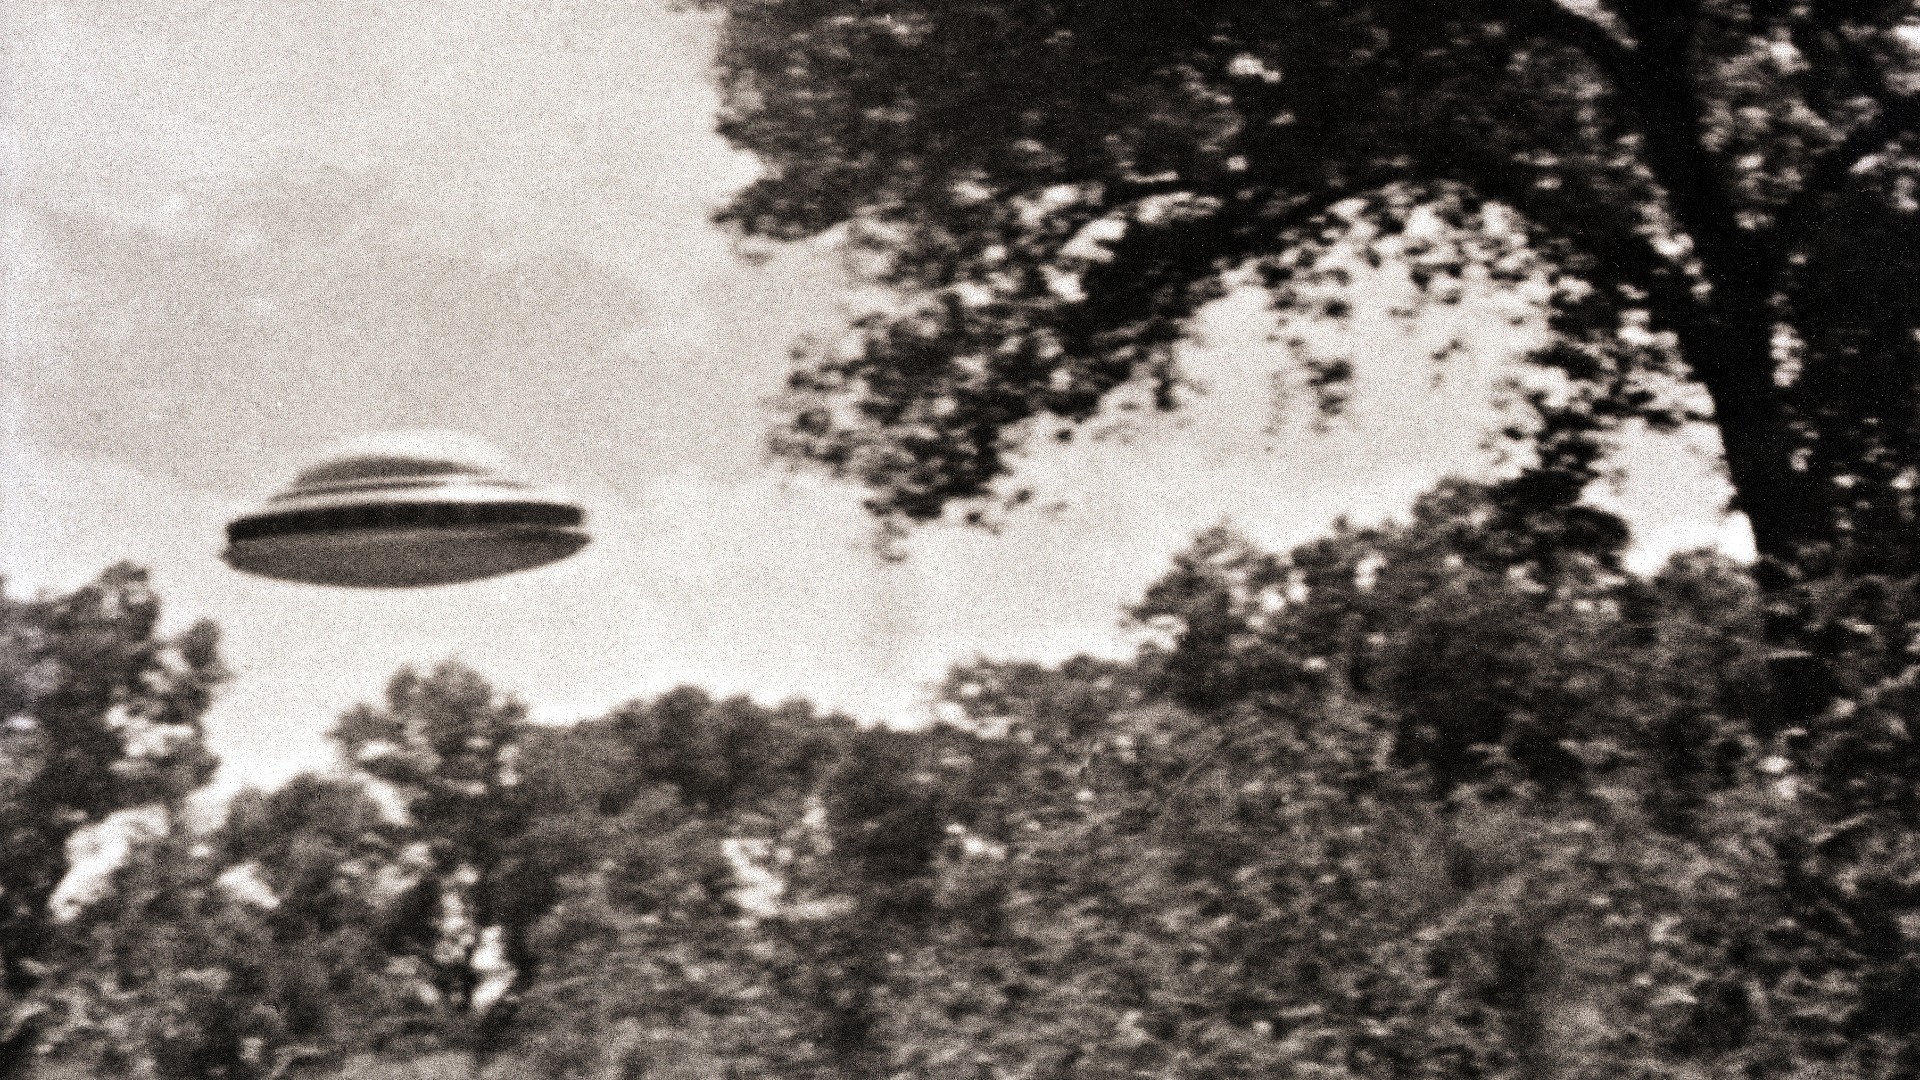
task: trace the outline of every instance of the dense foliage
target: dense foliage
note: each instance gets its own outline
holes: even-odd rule
[[[705,0],[722,15],[723,134],[758,157],[764,172],[721,216],[747,234],[784,240],[830,235],[897,301],[855,325],[852,340],[805,351],[780,449],[868,485],[873,509],[892,521],[934,518],[952,503],[1004,497],[1014,451],[1031,437],[1068,437],[1124,384],[1146,382],[1170,405],[1180,386],[1173,349],[1198,309],[1233,287],[1260,287],[1291,320],[1352,311],[1368,265],[1404,272],[1428,304],[1494,291],[1536,304],[1548,332],[1532,359],[1569,380],[1565,393],[1538,396],[1518,429],[1536,441],[1546,494],[1588,481],[1611,432],[1630,420],[1668,428],[1697,413],[1716,423],[1739,502],[1779,577],[1825,550],[1858,569],[1915,570],[1913,481],[1920,462],[1915,293],[1917,15],[1914,3],[1825,0],[1129,0]],[[1353,373],[1347,357],[1318,357],[1310,380],[1327,390]]]
[[[176,805],[211,776],[216,763],[201,742],[200,721],[224,672],[217,657],[217,631],[203,622],[170,639],[157,633],[161,608],[144,572],[123,564],[68,596],[27,600],[12,598],[0,586],[0,1077],[16,1071],[50,1019],[34,996],[42,986],[54,943],[52,899],[71,868],[69,844],[80,831],[142,804]]]
[[[143,573],[119,566],[73,594],[0,603],[0,1074],[168,1079],[351,1076],[1037,1080],[1134,1078],[1888,1078],[1920,1075],[1920,763],[1916,506],[1916,32],[1912,3],[1745,0],[1010,3],[1005,0],[705,0],[722,14],[723,131],[766,167],[723,216],[747,233],[783,239],[832,234],[894,302],[803,360],[781,449],[868,484],[875,512],[898,524],[1001,496],[1022,439],[1069,435],[1130,382],[1178,400],[1174,347],[1201,306],[1235,288],[1262,288],[1286,317],[1342,318],[1362,268],[1402,273],[1427,304],[1503,290],[1535,306],[1545,332],[1533,361],[1564,378],[1514,429],[1538,454],[1507,482],[1442,484],[1397,523],[1332,531],[1283,555],[1221,528],[1199,535],[1129,612],[1141,644],[1130,658],[965,664],[939,689],[941,723],[906,732],[684,688],[569,727],[530,724],[523,706],[459,663],[397,673],[383,699],[339,719],[337,769],[232,799],[218,823],[197,822],[187,798],[213,771],[199,725],[222,673],[210,626],[167,637]],[[1624,523],[1579,501],[1621,424],[1676,425],[1710,419],[1762,554],[1757,570],[1690,553],[1647,576],[1623,568]],[[1320,356],[1308,378],[1333,403],[1351,368]],[[126,853],[77,867],[86,839]]]
[[[1333,531],[1282,555],[1221,528],[1201,534],[1129,613],[1141,642],[1131,659],[965,664],[939,688],[941,723],[911,732],[863,727],[797,703],[774,707],[682,689],[567,727],[529,724],[520,705],[459,664],[397,674],[383,699],[340,719],[341,770],[233,799],[217,827],[158,814],[84,902],[41,914],[31,982],[8,1001],[14,1030],[33,1032],[38,1074],[158,1078],[367,1076],[860,1078],[1719,1077],[1907,1076],[1920,1065],[1910,1018],[1920,1011],[1920,862],[1906,714],[1913,687],[1867,631],[1909,599],[1859,581],[1834,589],[1835,620],[1857,622],[1850,724],[1814,734],[1784,726],[1765,688],[1764,604],[1746,570],[1712,554],[1684,554],[1648,577],[1619,566],[1624,529],[1598,517],[1555,533],[1479,484],[1447,483],[1418,502],[1405,522]],[[100,611],[100,586],[14,611]],[[179,794],[141,781],[101,808]],[[100,622],[58,623],[84,640]]]

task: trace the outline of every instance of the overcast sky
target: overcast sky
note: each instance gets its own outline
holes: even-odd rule
[[[1488,389],[1520,342],[1493,311],[1471,307],[1413,327],[1364,311],[1345,342],[1366,364],[1355,421],[1323,435],[1275,403],[1270,322],[1256,298],[1239,297],[1210,312],[1185,362],[1210,392],[1188,411],[1030,462],[1048,511],[1025,514],[1000,535],[940,528],[916,536],[903,563],[877,562],[856,492],[765,460],[761,441],[794,337],[841,326],[850,294],[831,257],[805,248],[747,261],[707,217],[754,169],[713,134],[710,22],[651,2],[126,0],[9,1],[5,12],[6,350],[0,406],[0,562],[13,592],[71,588],[118,559],[152,567],[175,626],[202,615],[221,623],[235,676],[209,721],[228,783],[271,783],[325,760],[324,730],[348,704],[374,698],[395,668],[458,655],[550,717],[580,716],[684,682],[773,701],[799,695],[875,720],[911,721],[946,665],[976,655],[1046,659],[1126,647],[1118,614],[1194,531],[1227,518],[1276,547],[1310,537],[1341,512],[1369,520],[1397,511],[1445,472],[1484,472]],[[347,593],[241,578],[217,561],[223,521],[288,480],[314,448],[346,434],[422,425],[472,431],[584,498],[598,539],[573,561],[494,582],[414,592]],[[1638,449],[1622,500],[1641,528],[1643,563],[1675,547],[1740,539],[1705,453],[1667,444]],[[1436,386],[1424,351],[1458,333],[1473,346]]]

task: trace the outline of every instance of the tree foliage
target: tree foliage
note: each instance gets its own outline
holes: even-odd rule
[[[217,631],[202,622],[171,638],[159,632],[160,604],[143,570],[120,564],[69,595],[19,599],[0,594],[0,795],[0,1076],[17,1075],[45,1020],[35,994],[60,937],[49,902],[71,868],[68,846],[77,833],[125,810],[145,805],[177,803],[211,776],[216,763],[201,741],[201,720],[224,673],[219,659]]]
[[[1134,609],[1147,644],[1132,661],[1076,660],[1059,667],[985,661],[957,669],[939,693],[953,723],[913,732],[840,732],[823,768],[791,772],[808,811],[757,837],[780,886],[773,898],[727,904],[722,879],[689,880],[716,837],[691,830],[712,802],[678,801],[688,825],[644,828],[649,850],[677,850],[638,904],[593,875],[548,924],[569,976],[531,991],[525,1031],[538,1075],[916,1076],[1698,1076],[1899,1075],[1912,1054],[1899,1022],[1905,945],[1870,954],[1817,907],[1818,891],[1869,864],[1839,857],[1814,868],[1794,845],[1825,827],[1830,808],[1758,732],[1771,700],[1752,685],[1764,662],[1759,595],[1741,568],[1711,555],[1684,556],[1650,578],[1624,572],[1603,546],[1548,560],[1489,488],[1453,483],[1420,502],[1408,523],[1337,530],[1282,556],[1261,551],[1225,529],[1202,535]]]
[[[1001,0],[708,0],[722,15],[723,134],[759,158],[765,171],[721,216],[747,234],[785,240],[833,234],[899,303],[858,323],[851,345],[810,351],[792,381],[799,403],[776,445],[868,485],[873,510],[893,521],[935,518],[950,504],[1003,496],[1012,453],[1026,437],[1070,434],[1128,381],[1145,381],[1170,405],[1180,382],[1172,349],[1199,308],[1240,283],[1264,288],[1286,318],[1346,312],[1355,267],[1397,265],[1430,303],[1455,303],[1468,290],[1502,290],[1540,303],[1550,333],[1531,359],[1566,377],[1565,392],[1537,394],[1518,429],[1539,447],[1525,499],[1564,505],[1592,475],[1610,434],[1632,420],[1667,429],[1702,411],[1718,426],[1729,474],[1762,553],[1784,570],[1827,548],[1857,567],[1912,569],[1916,442],[1915,122],[1912,4],[1753,0],[1532,0],[1018,3]],[[1324,387],[1351,373],[1344,363],[1315,368]],[[1672,390],[1690,382],[1706,405]]]
[[[47,1066],[139,1080],[358,1076],[868,1078],[1552,1077],[1735,1078],[1904,1077],[1920,1066],[1910,1018],[1920,1006],[1920,899],[1908,664],[1898,641],[1915,599],[1886,574],[1832,575],[1811,598],[1846,677],[1844,723],[1800,729],[1768,693],[1767,599],[1744,568],[1709,552],[1680,555],[1650,575],[1623,566],[1624,527],[1598,512],[1552,519],[1517,508],[1507,487],[1451,481],[1420,498],[1402,521],[1334,527],[1288,552],[1267,552],[1224,526],[1198,535],[1128,612],[1140,646],[1131,657],[965,663],[935,689],[939,722],[912,731],[865,727],[798,702],[772,707],[684,687],[573,725],[537,725],[481,675],[456,663],[396,674],[382,703],[352,709],[337,727],[343,770],[235,798],[218,828],[195,832],[181,816],[144,839],[40,955],[33,994]]]
[[[434,988],[455,1012],[485,1012],[489,1003],[480,998],[488,978],[483,955],[493,934],[509,986],[525,956],[525,937],[542,912],[546,888],[530,868],[527,835],[534,810],[526,796],[520,759],[527,726],[525,705],[499,696],[479,672],[450,661],[425,674],[406,667],[387,686],[385,709],[361,705],[343,716],[332,733],[347,760],[394,796],[409,828],[403,835],[417,864],[401,902],[405,913],[388,924],[389,946],[411,957],[428,974]]]
[[[396,1044],[426,1013],[407,980],[396,976],[379,941],[381,907],[371,862],[340,843],[343,824],[357,832],[365,822],[354,792],[304,779],[275,794],[242,796],[223,828],[207,839],[181,827],[143,837],[113,872],[105,890],[65,930],[57,975],[42,992],[60,1023],[40,1052],[92,1075],[130,1080],[277,1080],[298,1070],[338,1064],[356,1051]]]

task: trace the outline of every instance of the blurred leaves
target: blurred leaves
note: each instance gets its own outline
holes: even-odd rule
[[[369,1075],[385,1066],[489,1077],[1039,1078],[1428,1077],[1903,1077],[1920,1061],[1909,1018],[1920,1005],[1920,800],[1913,795],[1913,596],[1897,577],[1835,574],[1802,586],[1793,606],[1844,660],[1841,703],[1818,731],[1780,727],[1766,688],[1768,604],[1743,566],[1691,552],[1644,576],[1621,565],[1624,531],[1551,486],[1449,482],[1418,500],[1404,520],[1334,529],[1281,554],[1222,527],[1200,534],[1128,613],[1141,642],[1133,658],[962,664],[934,691],[937,722],[912,730],[865,727],[798,702],[774,706],[682,688],[575,725],[537,725],[481,675],[455,663],[397,673],[382,703],[351,709],[337,727],[343,769],[233,798],[217,828],[165,813],[128,833],[129,853],[66,922],[42,915],[50,944],[20,966],[35,982],[8,1005],[47,1065],[124,1078]],[[61,684],[21,662],[14,694],[53,695]],[[8,759],[27,778],[38,756]]]
[[[0,976],[0,1076],[18,1071],[45,1019],[34,1000],[62,938],[50,902],[71,868],[70,844],[82,830],[99,826],[121,811],[152,805],[176,807],[211,777],[217,763],[202,741],[201,720],[225,674],[218,655],[218,633],[204,622],[170,638],[159,633],[160,603],[144,570],[123,563],[68,595],[17,599],[0,590]]]
[[[1920,455],[1920,302],[1911,286],[1920,245],[1911,10],[1907,4],[1470,0],[1330,4],[1313,0],[1027,4],[995,0],[699,0],[720,16],[721,133],[762,165],[718,219],[750,237],[830,243],[885,297],[837,338],[799,342],[775,452],[860,484],[886,529],[944,517],[991,524],[995,508],[1027,498],[1015,475],[1022,452],[1137,399],[1175,408],[1189,389],[1178,355],[1202,308],[1232,291],[1257,290],[1269,300],[1321,415],[1340,411],[1355,373],[1394,356],[1355,358],[1351,341],[1315,352],[1304,329],[1382,307],[1381,289],[1406,293],[1389,310],[1408,318],[1475,299],[1535,328],[1502,434],[1525,447],[1522,482],[1576,491],[1602,475],[1621,430],[1714,423],[1737,498],[1764,557],[1798,568],[1831,556],[1860,572],[1913,573]],[[1609,522],[1564,518],[1563,527],[1591,533]]]

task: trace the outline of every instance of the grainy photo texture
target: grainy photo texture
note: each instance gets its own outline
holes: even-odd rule
[[[1920,3],[1845,0],[0,0],[5,347],[0,376],[0,1080],[1893,1080],[1920,1075],[1920,22]]]

